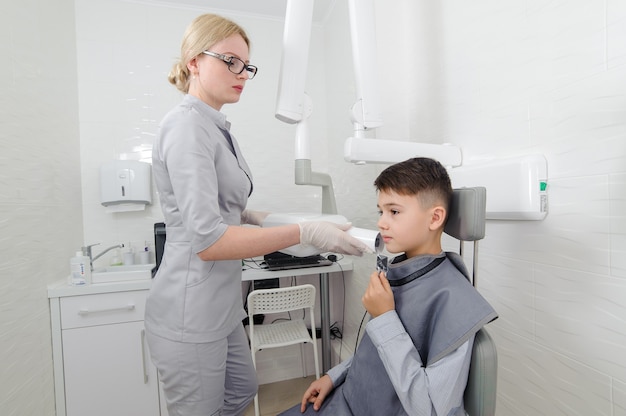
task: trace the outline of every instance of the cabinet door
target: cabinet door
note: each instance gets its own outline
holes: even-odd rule
[[[67,416],[159,416],[159,390],[156,370],[150,360],[143,329],[143,322],[139,321],[62,330],[62,336]]]

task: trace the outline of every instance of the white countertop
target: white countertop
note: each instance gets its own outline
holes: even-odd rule
[[[153,279],[113,282],[88,284],[79,286],[73,286],[68,283],[68,279],[67,277],[48,286],[48,298],[85,295],[104,293],[129,291],[138,290],[145,290],[150,288]]]
[[[67,277],[48,286],[48,298],[54,298],[70,296],[75,296],[95,294],[139,290],[146,290],[150,288],[153,279],[99,283],[77,286],[73,286],[67,283],[68,279]],[[349,258],[343,258],[329,266],[315,267],[277,271],[271,271],[264,269],[244,268],[242,275],[242,281],[260,280],[265,279],[295,276],[311,275],[347,271],[353,270],[353,261]]]

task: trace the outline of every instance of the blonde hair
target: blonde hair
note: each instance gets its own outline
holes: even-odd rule
[[[187,93],[189,89],[190,79],[190,72],[187,65],[192,59],[219,42],[233,35],[238,34],[243,38],[249,49],[250,45],[250,41],[245,31],[238,25],[232,21],[214,14],[205,14],[199,16],[193,20],[186,30],[181,45],[181,57],[173,66],[168,76],[168,81],[183,93]]]

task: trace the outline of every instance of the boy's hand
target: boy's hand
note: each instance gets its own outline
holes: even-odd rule
[[[320,378],[312,382],[308,389],[304,393],[301,404],[301,411],[303,414],[306,410],[307,403],[313,403],[313,407],[315,411],[319,410],[324,400],[328,393],[332,391],[334,387],[331,379],[329,375],[325,375]]]
[[[382,314],[395,309],[395,302],[391,288],[384,272],[374,271],[371,275],[369,285],[365,293],[362,298],[362,303],[370,315],[374,318]]]

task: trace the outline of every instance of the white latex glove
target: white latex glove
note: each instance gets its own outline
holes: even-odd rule
[[[241,214],[241,224],[248,224],[252,225],[261,226],[261,225],[265,219],[270,213],[268,212],[248,210],[246,208]]]
[[[304,245],[312,245],[323,251],[360,256],[364,253],[372,253],[366,244],[346,233],[352,226],[351,223],[341,224],[331,223],[333,222],[318,221],[320,222],[303,222],[298,224],[300,228],[300,243]]]

